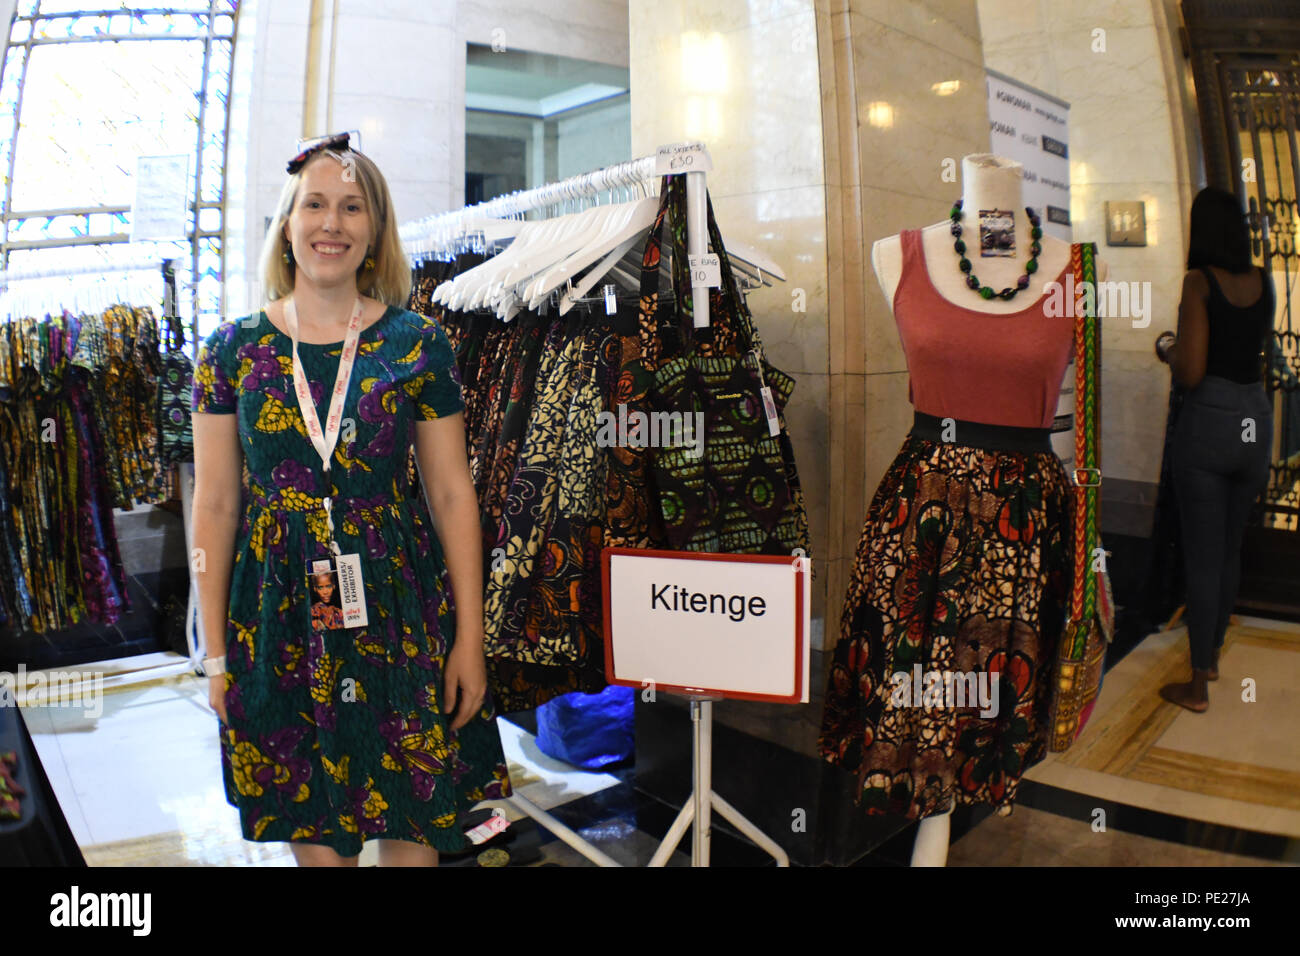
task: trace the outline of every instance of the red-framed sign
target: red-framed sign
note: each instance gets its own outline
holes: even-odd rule
[[[612,684],[674,693],[794,704],[808,701],[810,564],[806,557],[699,553],[610,547],[602,552],[606,680]]]

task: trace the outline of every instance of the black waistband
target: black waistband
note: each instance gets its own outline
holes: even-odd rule
[[[1030,453],[1052,452],[1051,429],[995,425],[961,420],[940,418],[914,410],[914,421],[911,434],[922,439],[984,449]]]

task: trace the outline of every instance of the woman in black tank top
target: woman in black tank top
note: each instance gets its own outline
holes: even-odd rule
[[[1208,709],[1208,682],[1218,679],[1219,657],[1240,582],[1240,551],[1250,509],[1267,484],[1271,457],[1272,409],[1261,379],[1263,358],[1272,340],[1274,297],[1271,276],[1251,264],[1249,236],[1241,206],[1233,194],[1211,187],[1199,192],[1192,206],[1188,266],[1183,285],[1177,338],[1164,332],[1157,341],[1156,354],[1170,365],[1176,382],[1188,389],[1173,435],[1173,470],[1187,579],[1186,615],[1192,664],[1192,681],[1167,685],[1159,692],[1165,700],[1199,713]]]

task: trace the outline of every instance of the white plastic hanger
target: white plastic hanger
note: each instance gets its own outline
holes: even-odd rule
[[[643,239],[656,218],[659,202],[658,198],[650,197],[624,207],[617,207],[622,215],[610,218],[610,228],[565,258],[539,278],[533,287],[533,296],[530,300],[530,308],[553,291],[560,288],[597,260],[604,260],[583,279],[573,292],[580,298],[633,246]]]
[[[641,236],[632,236],[614,249],[599,263],[590,270],[577,286],[571,286],[561,298],[559,313],[564,316],[601,280],[609,277],[612,267],[639,243]]]
[[[524,256],[530,248],[543,247],[555,236],[561,235],[572,224],[566,218],[521,223],[521,228],[512,244],[500,254],[465,272],[440,288],[447,291],[440,299],[441,303],[453,309],[469,309],[478,307],[490,288],[498,282],[503,269]]]

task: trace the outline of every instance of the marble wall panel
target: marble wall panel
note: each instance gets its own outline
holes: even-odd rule
[[[416,24],[427,24],[448,27],[455,22],[458,13],[456,0],[419,0],[415,2],[408,0],[337,0],[337,13],[342,18],[358,17],[376,21],[389,20],[400,24],[403,31]]]
[[[378,102],[395,99],[446,103],[451,97],[452,57],[466,55],[455,28],[447,24],[415,21],[401,22],[360,14],[338,16],[338,32],[333,63],[333,96],[368,97]]]
[[[770,361],[796,377],[797,384],[786,416],[806,497],[815,563],[813,617],[824,615],[826,568],[821,562],[830,556],[829,511],[833,484],[829,471],[829,407],[832,385],[828,373],[827,201],[821,120],[822,102],[815,8],[809,0],[747,4],[678,0],[654,5],[633,2],[630,13],[633,155],[646,155],[663,143],[699,138],[707,143],[714,165],[707,181],[722,233],[759,249],[779,263],[789,281],[752,293],[749,302]]]
[[[268,22],[304,26],[310,22],[312,15],[312,0],[275,0],[268,4]]]
[[[1178,301],[1185,267],[1186,219],[1199,157],[1189,91],[1188,70],[1172,30],[1177,20],[1165,0],[1076,6],[1013,0],[978,0],[986,65],[1070,102],[1071,202],[1075,239],[1097,241],[1112,283],[1149,283],[1149,326],[1134,328],[1133,317],[1108,317],[1103,323],[1103,390],[1102,439],[1105,474],[1133,488],[1158,480],[1170,376],[1151,351],[1156,334],[1176,326]],[[1104,202],[1119,200],[1144,200],[1148,224],[1147,247],[1130,248],[1105,246]]]
[[[374,157],[390,182],[399,216],[405,220],[461,206],[464,200],[465,44],[500,41],[509,47],[627,66],[627,3],[622,0],[571,0],[562,11],[544,10],[524,0],[496,2],[460,0],[339,0],[338,4],[312,4],[311,0],[263,0],[249,41],[255,46],[246,192],[256,207],[249,209],[244,234],[251,262],[261,241],[261,222],[275,207],[256,196],[277,195],[295,139],[343,128],[361,129],[364,152]],[[312,26],[328,26],[334,33],[326,51],[312,50]],[[306,90],[320,90],[320,108],[306,116]],[[231,282],[245,283],[248,276],[231,276]]]
[[[782,267],[788,280],[751,293],[748,302],[769,358],[792,375],[827,373],[827,331],[826,217],[824,189],[816,184],[798,188],[714,196],[714,210],[725,240],[729,235],[762,251]]]
[[[498,40],[508,48],[558,55],[626,67],[629,59],[629,22],[630,8],[643,5],[655,8],[643,0],[565,0],[562,6],[554,4],[538,4],[529,0],[455,0],[455,21],[460,35],[468,42],[490,44]]]
[[[676,23],[683,4],[661,4],[665,16],[654,20],[656,27],[652,42],[634,43],[631,59],[633,154],[645,155],[664,143],[698,138],[708,144],[715,163],[709,189],[715,195],[786,189],[823,181],[824,170],[820,120],[817,45],[811,4],[803,2],[801,11],[727,30],[709,29],[710,18],[686,21],[689,25],[680,31],[670,25]],[[640,90],[654,91],[653,95],[636,95]]]
[[[857,103],[863,185],[918,196],[942,196],[945,208],[960,185],[942,180],[945,159],[959,164],[962,155],[987,151],[989,139],[986,94],[982,68],[973,61],[956,59],[926,42],[868,18],[855,18],[853,45],[858,80]],[[936,84],[957,83],[955,93],[937,95]]]

